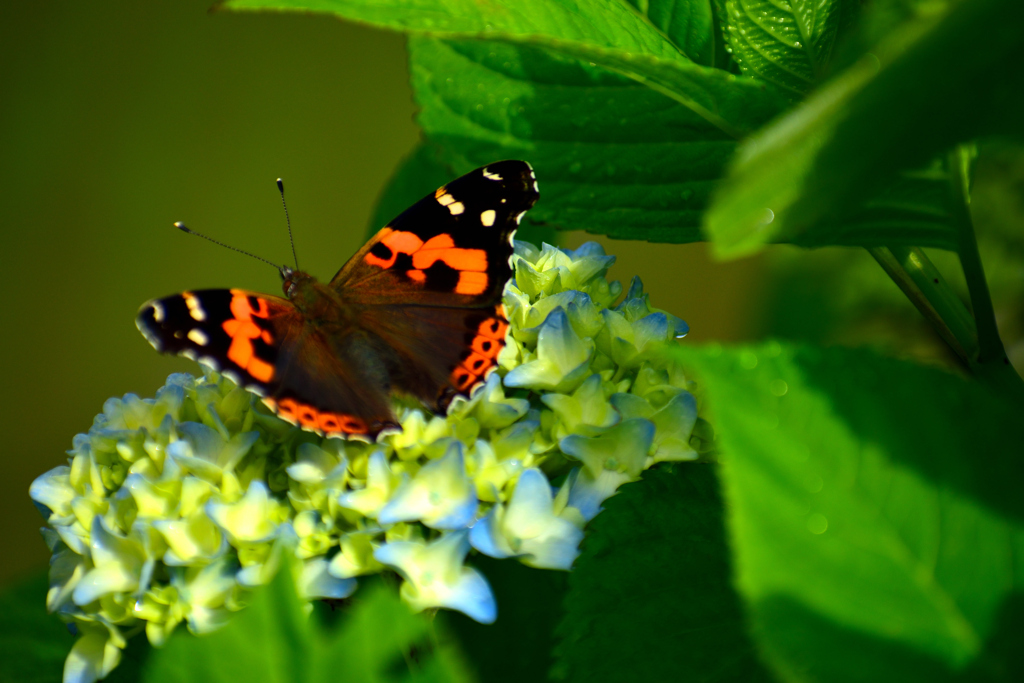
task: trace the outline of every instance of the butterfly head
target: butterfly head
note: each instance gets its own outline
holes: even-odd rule
[[[281,266],[279,271],[283,281],[282,287],[285,296],[292,299],[300,287],[304,284],[312,280],[312,276],[302,271],[294,270],[287,266]]]

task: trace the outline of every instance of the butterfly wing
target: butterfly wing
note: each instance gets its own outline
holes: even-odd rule
[[[413,395],[443,411],[455,394],[467,395],[497,366],[497,355],[503,346],[507,324],[500,307],[501,294],[511,275],[512,238],[523,215],[538,199],[537,184],[531,167],[525,161],[507,161],[492,163],[456,179],[416,203],[382,229],[344,265],[330,284],[358,312],[358,325],[382,339],[399,358],[392,376],[396,387]]]
[[[330,283],[342,296],[356,300],[361,304],[493,308],[511,274],[512,238],[522,216],[536,201],[538,196],[532,167],[521,161],[500,161],[473,171],[440,188],[410,207],[381,230],[341,268]]]
[[[389,384],[387,372],[360,334],[338,329],[329,337],[307,323],[292,303],[282,298],[235,289],[215,289],[182,293],[143,304],[136,321],[139,329],[158,351],[182,355],[212,366],[240,385],[258,394],[279,416],[312,431],[332,436],[375,434],[396,423],[388,401]]]
[[[468,396],[498,365],[497,356],[504,347],[508,325],[500,304],[490,309],[426,307],[412,305],[400,306],[380,306],[367,312],[360,324],[386,342],[397,361],[393,364],[392,377],[395,388],[415,396],[436,411],[444,413],[455,395]]]
[[[468,395],[496,366],[507,328],[499,300],[511,273],[512,237],[521,217],[537,200],[537,188],[531,167],[522,161],[505,161],[487,165],[448,184],[409,208],[371,239],[329,283],[335,295],[317,295],[330,308],[337,307],[337,321],[310,323],[289,300],[240,290],[204,290],[180,294],[144,304],[136,323],[157,350],[195,358],[219,369],[228,377],[256,393],[282,417],[309,430],[329,435],[374,435],[395,424],[388,397],[393,388],[407,392],[442,411],[456,394]]]

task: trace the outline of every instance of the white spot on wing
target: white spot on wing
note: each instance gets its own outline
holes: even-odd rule
[[[232,382],[239,386],[242,384],[240,376],[232,370],[228,369],[229,370],[224,370],[221,374]]]
[[[204,346],[208,343],[209,339],[206,333],[202,330],[198,328],[192,328],[187,335],[188,339],[200,346]]]
[[[206,320],[206,315],[198,298],[190,292],[184,292],[182,295],[189,310],[190,316],[195,320],[200,322]]]
[[[451,204],[455,201],[454,197],[450,194],[445,193],[436,199],[443,206],[447,206]]]
[[[483,176],[488,179],[496,181],[500,181],[504,179],[497,173],[488,172],[490,171],[485,167],[483,170]]]
[[[465,209],[464,205],[460,202],[454,202],[447,207],[452,215],[459,215],[463,213]]]
[[[181,350],[180,355],[194,361],[197,360],[197,355],[192,349],[186,349],[182,351]]]
[[[493,226],[496,216],[496,211],[488,209],[482,212],[480,218],[482,225],[488,227]]]
[[[516,223],[519,224],[521,220],[521,218],[525,215],[526,211],[523,211],[518,214],[515,218]]]
[[[162,304],[158,301],[151,302],[154,320],[159,323],[164,321],[165,316],[165,310]]]

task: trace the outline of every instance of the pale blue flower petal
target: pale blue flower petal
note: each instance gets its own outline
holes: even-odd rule
[[[477,569],[466,567],[457,584],[453,587],[448,600],[443,606],[463,613],[480,623],[487,624],[495,623],[497,616],[497,605],[491,588],[485,577]]]
[[[393,568],[403,576],[402,597],[417,611],[433,607],[444,607],[460,611],[482,623],[491,623],[497,618],[497,609],[493,594],[485,578],[475,569],[462,565],[470,546],[466,529],[445,534],[431,543],[408,541],[390,542],[376,549],[374,555],[378,561]]]
[[[583,536],[582,530],[567,520],[557,516],[553,513],[554,497],[549,482],[540,470],[533,468],[524,471],[520,477],[508,506],[496,505],[487,516],[470,530],[470,543],[479,551],[490,556],[500,558],[515,555],[522,557],[525,563],[533,567],[568,570],[578,555],[578,546]]]
[[[667,317],[665,313],[655,312],[633,323],[635,343],[636,348],[641,352],[646,351],[652,345],[665,341],[671,336]]]
[[[504,508],[500,504],[494,506],[486,515],[475,523],[469,530],[469,540],[472,547],[487,556],[500,559],[511,557],[517,554],[512,548],[502,532],[499,515],[503,516]]]
[[[595,437],[585,437],[577,435],[570,435],[560,441],[559,447],[565,454],[580,460],[595,479],[599,476],[602,470],[622,471],[632,478],[638,477],[644,466],[654,438],[655,428],[651,421],[641,418],[630,418],[623,421]]]
[[[121,656],[121,650],[114,643],[107,629],[94,626],[82,628],[82,635],[74,644],[65,662],[63,673],[63,683],[92,683],[107,676],[119,663]]]
[[[337,500],[340,506],[354,510],[368,517],[375,517],[387,503],[398,484],[398,478],[393,475],[384,452],[378,449],[369,457],[367,467],[368,472],[365,486],[361,489],[351,490],[339,496]]]
[[[172,576],[171,583],[177,588],[182,600],[189,606],[187,621],[190,632],[203,634],[217,629],[225,623],[231,614],[227,604],[236,588],[235,576],[229,560],[225,559],[204,567],[176,571]]]
[[[587,468],[576,468],[571,472],[568,480],[569,490],[567,505],[578,510],[585,521],[593,519],[602,509],[603,502],[613,495],[621,485],[630,481],[630,476],[623,472],[604,470],[596,478],[592,476]]]
[[[140,547],[129,539],[115,534],[108,530],[101,517],[95,516],[92,524],[90,551],[94,567],[83,577],[74,590],[73,599],[77,605],[85,605],[109,593],[134,591],[138,586],[144,563],[144,558]]]
[[[414,477],[401,485],[377,517],[380,524],[393,524],[398,522],[419,520],[429,527],[440,529],[456,529],[464,527],[475,517],[478,503],[473,482],[466,474],[461,442],[452,442],[443,458],[425,464]]]
[[[257,543],[270,540],[275,536],[279,522],[281,504],[272,498],[266,483],[255,478],[250,484],[244,497],[236,503],[221,503],[211,502],[207,504],[206,509],[211,519],[235,542],[248,543]]]
[[[298,581],[299,593],[307,599],[341,599],[349,597],[355,590],[358,582],[352,578],[337,578],[329,572],[329,561],[322,557],[308,560],[304,563]]]
[[[49,612],[56,612],[71,601],[74,590],[89,568],[84,557],[76,553],[61,543],[61,547],[56,549],[50,561],[49,576],[49,586],[46,599],[46,607]]]
[[[76,494],[70,483],[70,468],[66,466],[59,466],[36,478],[30,486],[29,494],[33,501],[45,507],[47,511],[45,515],[48,521],[51,516],[64,517],[71,514],[71,503]]]
[[[504,382],[508,386],[554,391],[565,391],[574,389],[587,375],[594,348],[593,341],[581,339],[573,329],[564,310],[558,307],[551,312],[545,320],[538,335],[537,358],[513,369],[506,376]]]

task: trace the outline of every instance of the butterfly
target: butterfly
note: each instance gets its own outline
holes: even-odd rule
[[[505,160],[479,168],[451,182],[411,206],[383,228],[349,259],[327,284],[296,268],[280,267],[285,298],[238,289],[213,289],[184,292],[144,303],[137,317],[137,327],[157,350],[196,359],[254,393],[281,418],[319,435],[372,439],[385,430],[400,430],[390,399],[393,391],[412,396],[443,415],[456,396],[468,397],[496,367],[508,327],[500,299],[512,272],[513,236],[522,217],[539,198],[533,169],[525,161]]]

